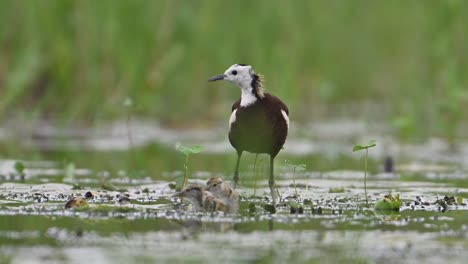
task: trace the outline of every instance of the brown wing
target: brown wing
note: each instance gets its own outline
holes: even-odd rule
[[[271,115],[269,120],[274,120],[273,126],[271,132],[272,130],[273,148],[273,156],[276,156],[283,146],[285,142],[288,132],[288,127],[286,122],[280,110],[284,110],[289,117],[289,110],[287,106],[277,97],[266,93],[266,98],[267,96],[269,102],[267,107],[274,110],[269,112]]]
[[[289,117],[289,110],[285,103],[283,102],[277,97],[270,94],[267,95],[269,95],[271,99],[270,99],[274,104],[278,104],[280,106],[281,110],[284,110],[287,114]]]
[[[232,108],[231,112],[232,112],[236,109],[240,107],[240,105],[241,99],[237,100],[232,106]]]

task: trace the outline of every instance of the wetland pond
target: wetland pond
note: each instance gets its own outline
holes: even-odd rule
[[[120,263],[142,262],[241,263],[344,263],[348,262],[371,263],[466,263],[468,256],[468,144],[462,142],[453,150],[442,140],[434,138],[415,144],[402,143],[388,135],[384,126],[367,124],[363,122],[335,120],[293,129],[284,149],[276,159],[275,175],[281,198],[273,213],[265,205],[269,203],[269,192],[267,180],[268,163],[266,157],[258,156],[254,171],[255,155],[245,155],[241,162],[240,185],[237,189],[241,197],[239,214],[232,214],[195,212],[172,196],[176,191],[171,186],[182,173],[185,158],[173,148],[178,141],[188,146],[197,144],[203,146],[203,152],[191,157],[189,163],[189,184],[203,184],[211,177],[221,177],[227,181],[231,180],[236,156],[226,139],[224,126],[210,130],[169,129],[149,121],[118,122],[88,129],[62,126],[45,122],[9,122],[0,129],[2,152],[0,163],[0,263]],[[353,143],[377,139],[377,148],[369,150],[370,168],[367,185],[370,206],[366,207],[363,185],[363,154],[352,152]],[[398,212],[374,211],[374,204],[389,193],[399,194],[402,204]],[[81,197],[92,193],[85,208],[65,209],[65,203],[73,197]],[[382,168],[385,157],[393,157],[396,172],[384,173]],[[285,161],[307,165],[306,170],[293,170]],[[291,201],[302,210],[293,208]]]

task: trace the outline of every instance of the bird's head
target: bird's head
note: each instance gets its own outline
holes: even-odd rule
[[[214,177],[210,178],[207,182],[207,187],[213,187],[222,186],[220,185],[224,182],[223,181],[221,178],[217,177]]]
[[[220,194],[224,186],[223,185],[223,181],[221,178],[217,177],[212,177],[214,178],[210,178],[207,182],[207,189],[208,191],[214,193],[212,194],[218,195]]]
[[[209,82],[221,80],[225,80],[232,83],[236,85],[245,91],[249,91],[261,98],[263,98],[262,80],[261,76],[255,73],[253,69],[250,65],[242,64],[235,64],[230,67],[222,74],[212,77],[208,79]]]
[[[193,186],[185,189],[180,192],[174,194],[173,197],[183,197],[189,200],[196,202],[201,202],[203,194],[203,189],[197,186]]]

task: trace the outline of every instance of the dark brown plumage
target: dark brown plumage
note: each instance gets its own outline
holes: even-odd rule
[[[237,85],[241,88],[242,94],[241,98],[233,104],[230,122],[229,139],[232,146],[236,149],[238,157],[234,177],[234,186],[236,187],[239,177],[239,165],[242,154],[245,151],[253,153],[264,153],[270,155],[270,174],[269,185],[273,201],[275,203],[274,178],[274,159],[282,148],[285,142],[288,133],[289,125],[289,109],[280,99],[270,94],[263,91],[262,82],[262,78],[254,72],[251,66],[243,64],[235,64],[228,69],[224,74],[212,77],[208,81],[226,80]]]
[[[253,153],[262,153],[269,154],[275,157],[284,145],[288,132],[288,125],[281,111],[284,110],[289,116],[289,111],[286,105],[278,98],[266,92],[263,98],[259,98],[254,104],[244,107],[240,107],[240,99],[232,105],[232,111],[236,110],[236,121],[231,124],[229,135],[229,139],[232,146],[238,151],[247,151]]]

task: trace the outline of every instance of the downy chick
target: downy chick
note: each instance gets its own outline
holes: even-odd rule
[[[195,211],[200,211],[204,210],[209,212],[218,211],[228,212],[228,207],[221,199],[217,199],[213,194],[208,191],[204,191],[201,187],[194,186],[186,188],[182,191],[175,194],[172,196],[179,197],[183,197],[190,201]]]
[[[217,177],[212,177],[214,178],[210,178],[207,182],[207,191],[208,191],[213,194],[215,198],[222,200],[228,207],[229,208],[229,212],[238,212],[239,206],[239,197],[238,193],[233,190],[229,185],[225,184],[221,178]]]

